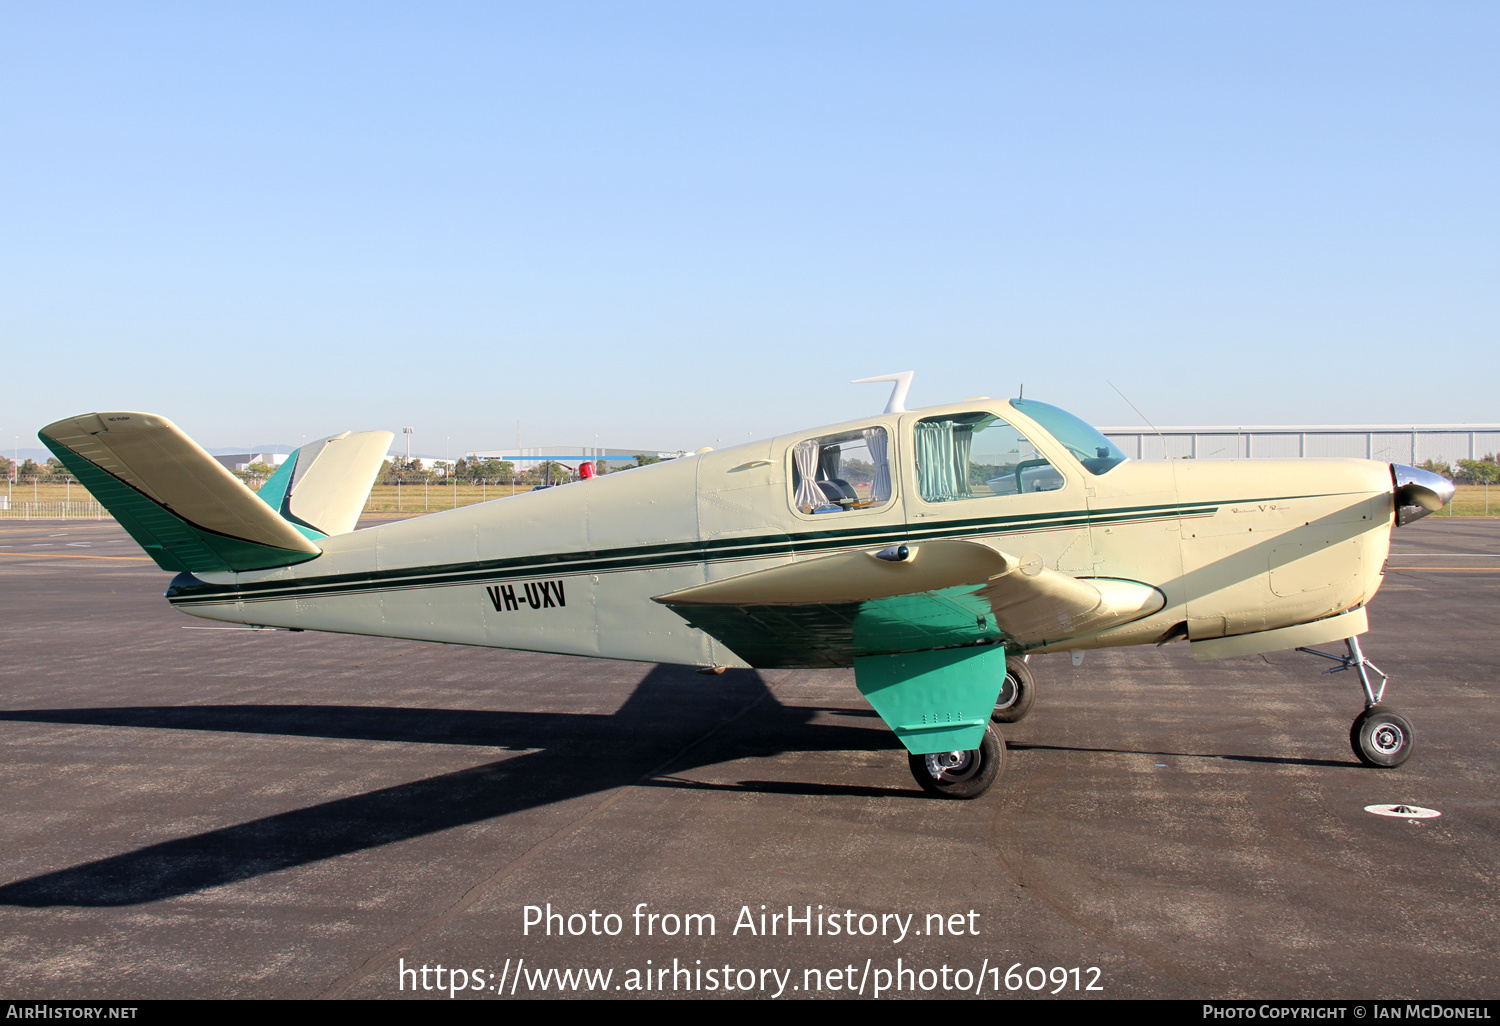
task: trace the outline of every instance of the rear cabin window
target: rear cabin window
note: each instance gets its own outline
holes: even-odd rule
[[[1056,490],[1063,487],[1064,478],[1021,432],[999,417],[984,412],[949,417],[924,419],[915,425],[915,457],[919,495],[925,502],[934,503]]]
[[[884,428],[874,427],[852,432],[804,439],[792,447],[792,472],[793,504],[800,512],[808,514],[838,514],[856,510],[881,508],[889,503],[893,494],[889,461],[889,440]]]

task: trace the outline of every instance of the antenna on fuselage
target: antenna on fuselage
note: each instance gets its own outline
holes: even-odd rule
[[[1116,386],[1106,379],[1111,388],[1115,390],[1121,397],[1141,418],[1153,432],[1157,434],[1163,444],[1163,459],[1169,459],[1166,438],[1135,404]]]
[[[890,381],[894,383],[891,395],[884,412],[885,414],[905,412],[905,403],[912,379],[915,371],[906,371],[862,379],[855,379],[850,383],[874,383]]]

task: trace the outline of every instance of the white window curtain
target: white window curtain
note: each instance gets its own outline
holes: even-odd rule
[[[974,496],[970,481],[970,457],[973,441],[973,424],[954,423],[952,429],[954,469],[954,482],[956,498],[970,498]]]
[[[888,436],[882,427],[865,428],[862,434],[875,468],[871,497],[872,505],[882,504],[890,499],[892,495],[891,478],[888,457]]]
[[[795,465],[800,477],[795,497],[795,503],[798,508],[811,511],[828,504],[826,497],[816,483],[815,479],[819,463],[819,439],[806,439],[796,444],[793,451]]]
[[[919,422],[915,427],[916,456],[919,492],[923,500],[930,502],[950,501],[960,497],[955,467],[952,426],[951,420],[928,420]]]

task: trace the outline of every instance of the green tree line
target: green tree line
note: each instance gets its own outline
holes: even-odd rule
[[[1428,470],[1439,474],[1457,483],[1470,484],[1500,484],[1500,459],[1493,452],[1478,459],[1461,459],[1456,461],[1456,465],[1437,460],[1428,460],[1419,465],[1420,469]]]
[[[452,465],[451,472],[446,466],[425,468],[416,460],[396,457],[385,461],[377,478],[377,483],[385,485],[429,483],[440,484],[455,482],[463,484],[520,484],[533,486],[547,482],[558,484],[578,479],[578,472],[557,461],[545,461],[518,471],[513,462],[491,458],[470,460],[461,458]],[[660,462],[660,457],[637,454],[632,461],[593,460],[597,474],[602,475]]]
[[[375,483],[388,485],[456,482],[466,484],[539,484],[549,480],[553,483],[563,483],[577,478],[577,472],[556,461],[538,464],[518,473],[513,462],[494,459],[471,460],[459,459],[447,474],[444,467],[423,468],[418,461],[396,456],[384,462]],[[16,463],[12,458],[0,456],[0,480],[62,484],[77,481],[55,456],[40,464],[29,458]],[[661,457],[639,454],[631,461],[594,460],[598,473],[605,474],[661,462]],[[232,473],[256,488],[278,469],[259,461]]]
[[[56,457],[49,457],[45,463],[39,464],[29,458],[21,461],[18,466],[13,459],[0,456],[0,478],[29,483],[36,481],[40,483],[65,483],[71,481],[76,481]]]

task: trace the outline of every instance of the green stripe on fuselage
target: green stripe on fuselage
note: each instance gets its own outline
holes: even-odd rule
[[[1164,504],[1087,512],[1079,510],[950,521],[939,524],[903,524],[769,535],[551,554],[330,575],[294,581],[274,581],[219,585],[204,583],[173,585],[166,596],[177,604],[238,599],[248,601],[499,582],[544,574],[563,575],[595,574],[763,558],[821,554],[850,548],[883,546],[906,541],[1044,531],[1083,527],[1093,523],[1121,523],[1139,520],[1212,515],[1218,508],[1213,504]]]

